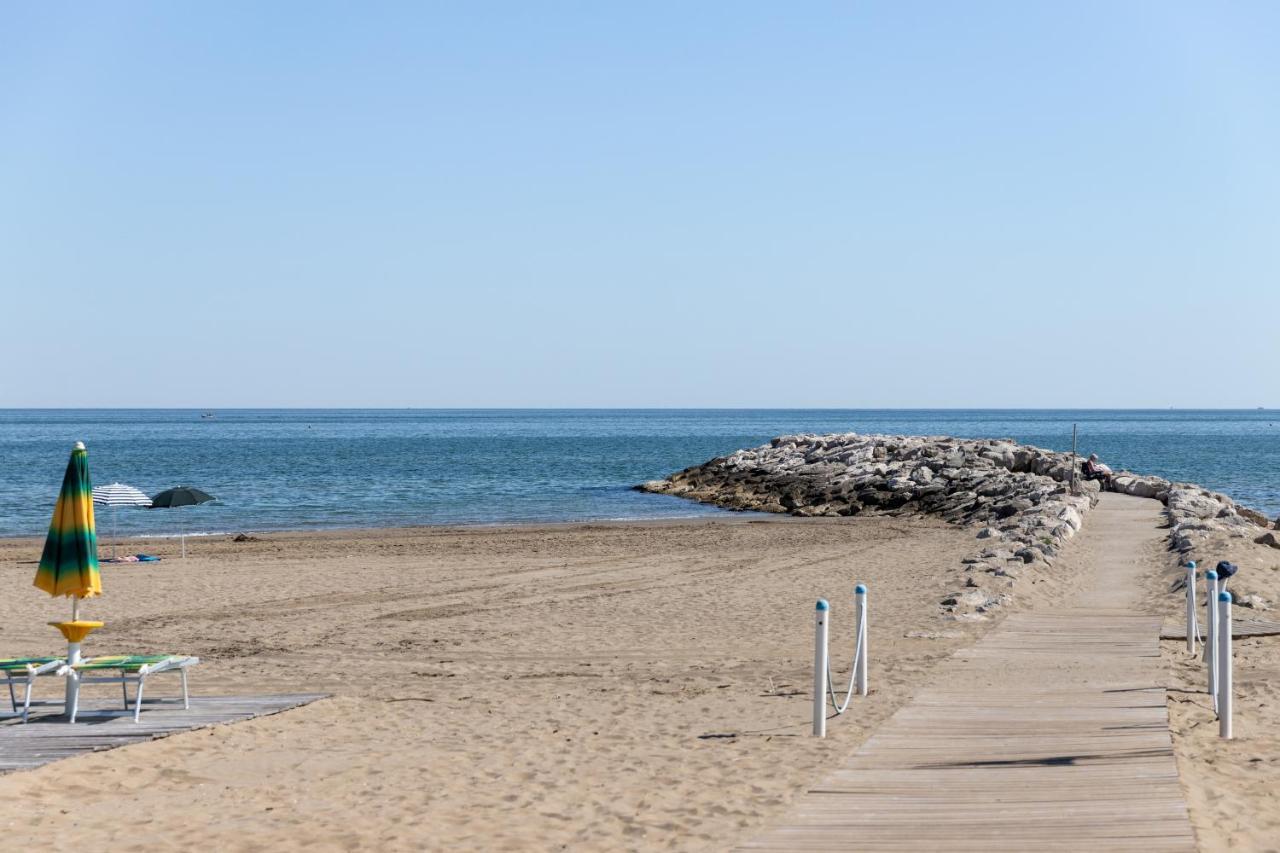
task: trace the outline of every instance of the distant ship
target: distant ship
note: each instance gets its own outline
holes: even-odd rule
[[[211,412],[205,412],[201,414],[201,419],[215,419],[215,413]]]

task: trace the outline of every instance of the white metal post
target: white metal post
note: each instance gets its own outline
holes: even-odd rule
[[[1217,620],[1219,632],[1217,647],[1218,657],[1218,698],[1219,732],[1221,738],[1232,739],[1232,700],[1233,680],[1232,657],[1232,595],[1224,590],[1218,597],[1219,611]]]
[[[828,659],[828,626],[829,604],[825,599],[819,599],[816,604],[815,617],[815,640],[813,686],[813,735],[817,737],[825,737],[826,729],[826,706]]]
[[[1217,601],[1220,590],[1218,577],[1216,571],[1210,570],[1205,575],[1206,584],[1207,616],[1204,655],[1206,666],[1208,682],[1208,690],[1216,709],[1217,683],[1216,673],[1217,669],[1217,616],[1218,610]]]
[[[855,638],[857,655],[855,662],[855,680],[857,693],[865,697],[868,693],[868,636],[867,587],[860,583],[855,586],[856,620]]]
[[[1207,622],[1207,629],[1205,639],[1204,661],[1209,662],[1213,659],[1210,647],[1216,648],[1216,629],[1217,597],[1222,588],[1219,577],[1215,570],[1210,570],[1205,573]]]
[[[1187,627],[1186,632],[1187,648],[1188,654],[1195,654],[1196,650],[1197,617],[1196,594],[1196,563],[1188,560],[1187,565],[1186,592],[1186,619]]]

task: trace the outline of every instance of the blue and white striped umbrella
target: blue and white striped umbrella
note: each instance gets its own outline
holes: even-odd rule
[[[92,489],[92,499],[95,504],[115,507],[120,506],[151,507],[151,499],[139,489],[119,482],[104,486],[97,486]]]
[[[125,484],[113,483],[109,485],[94,487],[92,491],[92,499],[94,504],[112,507],[112,527],[113,531],[112,554],[112,560],[116,558],[116,547],[118,543],[118,535],[116,531],[116,508],[121,506],[132,507],[150,507],[152,503],[151,499],[139,489]]]

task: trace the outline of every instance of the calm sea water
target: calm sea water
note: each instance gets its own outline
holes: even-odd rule
[[[1051,449],[1070,449],[1072,423],[1079,424],[1081,452],[1096,452],[1114,466],[1202,483],[1272,515],[1280,513],[1280,411],[823,410],[226,410],[209,419],[187,410],[1,410],[0,415],[0,536],[44,534],[72,443],[86,441],[94,483],[125,482],[151,494],[176,485],[194,485],[218,497],[217,503],[183,510],[120,510],[117,515],[121,533],[174,534],[183,519],[193,531],[223,531],[677,517],[713,514],[720,511],[672,498],[632,492],[630,486],[783,433],[853,431],[1012,438]],[[100,512],[100,528],[110,525],[110,511]]]

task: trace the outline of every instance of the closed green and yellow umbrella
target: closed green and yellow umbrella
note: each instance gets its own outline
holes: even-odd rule
[[[86,450],[82,442],[77,442],[68,463],[34,582],[35,586],[54,596],[92,597],[101,594],[101,585],[91,483]]]
[[[35,586],[54,596],[70,596],[73,600],[71,621],[49,623],[60,630],[68,643],[67,664],[76,664],[81,660],[80,643],[90,632],[103,626],[102,622],[79,619],[79,600],[101,594],[101,584],[97,553],[97,541],[86,448],[82,442],[76,442],[68,464],[34,582]],[[68,677],[66,688],[66,709],[73,719],[78,700],[78,681]]]

